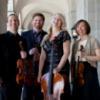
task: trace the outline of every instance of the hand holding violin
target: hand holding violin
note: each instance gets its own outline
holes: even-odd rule
[[[26,52],[22,50],[21,52],[20,50],[20,54],[22,59],[26,59],[27,55],[27,53]]]

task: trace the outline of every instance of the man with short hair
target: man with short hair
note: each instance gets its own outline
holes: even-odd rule
[[[21,36],[19,36],[18,32],[19,20],[16,14],[11,14],[8,16],[7,25],[7,32],[6,32],[0,36],[1,37],[0,42],[0,59],[3,59],[1,60],[0,61],[0,76],[3,82],[2,83],[3,87],[4,85],[6,89],[6,94],[7,100],[20,100],[20,91],[19,87],[16,83],[16,73],[17,75],[16,71],[17,72],[16,68],[17,70],[16,66],[17,67],[16,63],[19,58],[21,58],[20,53],[26,53],[23,51],[21,51],[19,44],[20,41],[23,41],[24,43],[24,38],[23,40]]]
[[[35,78],[34,80],[33,78],[34,82],[30,87],[29,85],[28,87],[26,83],[24,86],[24,87],[26,91],[26,95],[27,95],[25,100],[33,100],[33,96],[34,94],[34,99],[36,100],[40,100],[44,99],[40,96],[43,96],[41,95],[41,91],[40,84],[36,83],[35,83],[37,80],[39,61],[39,56],[41,52],[41,45],[40,47],[43,38],[46,34],[46,33],[43,29],[43,27],[45,19],[44,15],[41,13],[35,13],[32,18],[32,29],[28,31],[22,33],[22,37],[26,40],[27,46],[28,58],[32,60],[33,64],[33,74]]]

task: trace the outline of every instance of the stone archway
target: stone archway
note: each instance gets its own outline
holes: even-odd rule
[[[47,25],[48,27],[47,23],[49,23],[49,20],[51,16],[55,13],[61,13],[65,16],[65,20],[68,20],[68,15],[69,17],[68,12],[68,1],[70,0],[66,1],[68,0],[59,0],[59,3],[58,0],[50,1],[44,0],[40,1],[42,0],[36,0],[38,1],[33,3],[32,0],[30,0],[28,4],[26,6],[26,2],[25,4],[24,2],[25,6],[21,7],[23,6],[20,7],[16,10],[19,15],[20,13],[21,17],[21,21],[22,27],[28,29],[30,26],[31,16],[32,18],[33,13],[38,12],[39,12],[43,13],[46,17],[45,27],[44,25],[45,29]],[[20,10],[18,9],[21,8]],[[25,0],[21,0],[23,1]],[[18,3],[17,4],[18,6]],[[17,9],[17,6],[16,7]]]

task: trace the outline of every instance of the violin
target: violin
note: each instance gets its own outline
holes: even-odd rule
[[[84,64],[83,63],[79,63],[79,64],[78,68],[79,66],[78,71],[78,82],[80,86],[83,86],[85,82],[84,79],[84,74],[83,76],[84,70]]]
[[[78,76],[77,74],[78,78],[78,82],[80,86],[83,86],[85,84],[84,75],[84,66],[83,62],[79,62],[78,60],[78,74],[77,72]],[[83,51],[83,45],[80,46],[80,51]]]
[[[22,85],[24,82],[24,64],[22,60],[23,59],[18,59],[17,62],[17,67],[19,70],[16,76],[16,80],[17,84],[18,84]]]
[[[33,73],[32,68],[32,61],[30,61],[26,59],[19,59],[18,58],[17,63],[18,72],[16,76],[16,80],[17,84],[22,85],[23,84],[32,85],[33,83],[33,75],[32,71]],[[20,40],[19,45],[22,51],[23,50],[24,50],[22,43],[22,40],[21,42]]]

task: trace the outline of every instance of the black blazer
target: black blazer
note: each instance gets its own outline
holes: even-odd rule
[[[28,52],[31,48],[35,47],[40,48],[40,45],[44,36],[44,35],[48,34],[46,32],[42,30],[41,32],[37,33],[37,32],[33,30],[29,30],[29,31],[24,32],[20,35],[26,40],[27,46],[27,50]]]
[[[10,82],[15,81],[16,77],[15,79],[16,75],[16,63],[17,61],[20,57],[20,49],[19,42],[21,41],[25,41],[21,38],[23,37],[20,37],[18,33],[16,36],[11,33],[12,32],[7,31],[7,32],[1,35],[0,36],[0,76],[5,82],[6,83]]]

